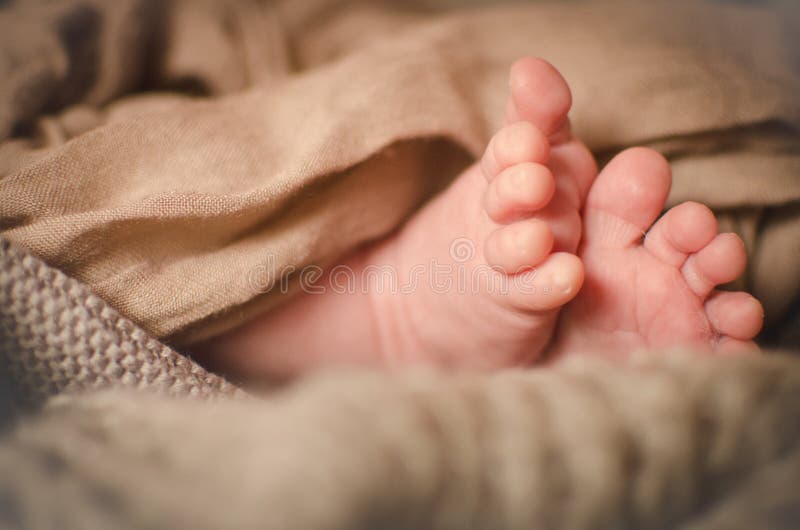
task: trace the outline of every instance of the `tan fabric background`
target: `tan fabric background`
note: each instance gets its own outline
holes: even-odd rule
[[[307,2],[76,0],[57,4],[30,0],[0,14],[0,76],[5,80],[0,97],[0,219],[2,234],[81,280],[146,330],[179,344],[229,328],[257,310],[279,303],[281,297],[263,292],[257,273],[272,255],[275,268],[329,263],[353,247],[389,232],[476,154],[499,123],[509,63],[522,54],[539,54],[559,67],[573,86],[575,129],[601,157],[632,144],[652,144],[674,161],[675,181],[671,202],[692,198],[709,202],[744,236],[753,259],[745,284],[764,300],[770,323],[782,320],[799,292],[800,249],[798,127],[800,112],[797,48],[790,45],[799,28],[788,11],[705,3],[542,3],[430,13],[393,4],[328,1]]]

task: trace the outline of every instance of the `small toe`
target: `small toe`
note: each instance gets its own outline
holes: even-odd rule
[[[555,192],[555,182],[552,174],[546,166],[534,163],[522,163],[510,167],[504,170],[488,184],[485,197],[485,206],[487,213],[492,220],[498,223],[507,223],[540,209],[547,205]]]
[[[632,148],[624,151],[611,160],[597,177],[588,194],[584,217],[585,228],[584,237],[587,245],[623,248],[639,243],[663,209],[671,184],[670,168],[664,157],[655,151],[645,148]]]
[[[580,259],[572,253],[558,252],[549,255],[546,260],[534,268],[509,278],[512,287],[508,297],[512,305],[521,310],[533,312],[547,311],[559,308],[573,299],[581,289],[584,279],[584,268]]]
[[[525,57],[516,61],[511,67],[509,80],[512,104],[508,106],[507,118],[508,122],[528,121],[544,132],[546,136],[555,135],[568,128],[567,115],[572,104],[572,97],[568,84],[558,70],[545,60],[533,57]]]
[[[496,176],[505,169],[513,165],[527,162],[546,163],[549,158],[550,146],[545,136],[533,124],[526,122],[519,122],[504,127],[493,136],[488,145],[481,160],[481,167],[485,177],[490,180]]]
[[[547,222],[536,219],[529,219],[498,228],[490,234],[485,243],[484,253],[486,261],[490,266],[507,274],[515,274],[540,264],[550,252],[553,246],[553,235]]]
[[[583,208],[589,191],[598,173],[597,163],[591,151],[581,142],[576,139],[551,147],[550,160],[548,164],[557,180],[568,179],[575,183],[578,194],[578,200],[579,208]]]
[[[718,333],[737,340],[746,341],[754,338],[760,331],[763,325],[764,315],[763,307],[757,299],[745,292],[724,292],[720,291],[712,295],[705,304],[706,313],[711,324]]]
[[[718,235],[706,246],[688,257],[681,270],[688,285],[698,296],[705,297],[718,285],[730,282],[736,279],[744,272],[746,265],[746,253],[743,241],[734,233],[724,233]]]
[[[686,202],[672,208],[660,219],[653,226],[646,236],[644,242],[645,248],[653,255],[667,264],[677,267],[682,266],[689,254],[699,251],[711,242],[717,233],[717,221],[712,211],[705,205],[694,202]]]

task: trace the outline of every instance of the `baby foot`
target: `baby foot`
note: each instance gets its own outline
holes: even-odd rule
[[[589,193],[585,207],[583,237],[580,254],[585,267],[585,281],[582,291],[564,312],[559,327],[559,337],[552,351],[555,357],[571,353],[607,353],[612,356],[625,355],[641,348],[684,346],[716,352],[754,351],[758,349],[752,341],[761,328],[764,313],[759,302],[747,293],[715,291],[715,286],[735,280],[745,270],[746,258],[743,242],[733,233],[717,234],[717,222],[712,212],[704,205],[688,201],[671,209],[657,221],[666,201],[671,182],[670,170],[664,158],[650,149],[634,148],[621,153],[601,172]]]
[[[323,276],[321,294],[303,294],[286,305],[203,347],[205,360],[213,367],[234,375],[291,376],[325,364],[380,364],[387,365],[428,364],[443,367],[494,368],[532,362],[550,341],[559,309],[576,295],[583,281],[583,267],[575,254],[581,233],[580,210],[597,169],[589,150],[571,135],[567,115],[572,99],[565,81],[551,65],[539,59],[525,58],[514,63],[510,74],[511,96],[507,110],[507,125],[491,139],[480,162],[463,172],[450,187],[422,208],[398,233],[335,267],[336,272],[347,271],[356,279],[356,288],[343,292],[331,288],[337,280],[333,272]]]

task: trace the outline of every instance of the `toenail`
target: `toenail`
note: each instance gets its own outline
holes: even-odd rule
[[[566,276],[558,275],[553,280],[554,287],[565,294],[571,294],[573,289],[573,285]]]
[[[525,230],[520,229],[515,232],[512,237],[512,241],[514,245],[518,252],[523,253],[527,251],[529,244],[529,239]]]
[[[534,134],[534,126],[527,122],[519,122],[504,129],[505,133],[501,143],[514,152],[518,152],[522,150],[527,149],[529,145],[533,145],[536,141]]]
[[[515,171],[512,178],[514,183],[517,187],[525,187],[530,180],[530,176],[528,172],[525,167],[521,167]]]
[[[525,236],[525,232],[522,230],[517,230],[512,237],[512,241],[517,250],[521,253],[524,252],[527,245],[528,240]]]
[[[762,305],[756,298],[751,298],[749,301],[751,308],[756,314],[759,319],[763,321],[765,318],[765,313]]]
[[[521,138],[522,134],[514,127],[509,128],[506,136],[505,142],[509,149],[516,151],[520,149],[524,144],[523,138]]]

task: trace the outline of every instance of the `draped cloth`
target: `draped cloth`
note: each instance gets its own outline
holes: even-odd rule
[[[764,301],[773,342],[796,348],[800,217],[798,213],[798,72],[796,11],[708,2],[630,3],[538,3],[493,6],[339,1],[31,0],[4,3],[0,13],[0,503],[2,528],[182,528],[369,529],[665,528],[706,529],[794,528],[800,504],[800,361],[793,355],[772,354],[746,359],[707,359],[684,352],[648,352],[615,365],[585,357],[553,368],[485,375],[329,373],[256,396],[205,370],[180,352],[183,345],[230,328],[287,298],[269,289],[264,264],[280,269],[333,262],[353,248],[390,232],[477,156],[500,121],[509,62],[521,55],[542,55],[562,71],[574,90],[573,128],[603,160],[627,145],[652,145],[671,159],[675,176],[670,201],[704,200],[747,244],[751,264],[742,283]]]
[[[0,14],[0,75],[4,80],[0,102],[0,234],[89,285],[102,298],[153,335],[181,345],[224,331],[287,299],[270,286],[283,277],[291,285],[304,265],[328,265],[355,247],[389,233],[476,156],[500,124],[510,62],[522,55],[541,55],[560,69],[572,87],[575,102],[571,117],[576,133],[603,159],[629,145],[653,145],[672,161],[675,180],[669,203],[692,199],[708,203],[722,218],[722,228],[740,232],[750,253],[750,267],[741,285],[763,300],[770,326],[791,319],[800,287],[800,246],[798,124],[800,117],[796,10],[693,2],[635,3],[542,3],[447,9],[391,3],[321,0],[315,2],[103,0],[73,0],[56,3],[31,1],[12,4]]]

